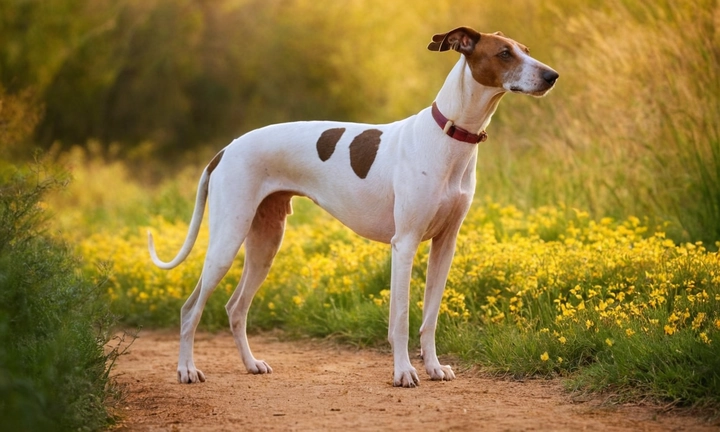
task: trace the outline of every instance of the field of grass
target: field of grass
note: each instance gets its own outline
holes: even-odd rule
[[[564,376],[573,388],[611,392],[621,398],[651,398],[683,405],[720,405],[720,257],[717,252],[720,229],[720,6],[717,1],[659,1],[650,6],[634,1],[591,2],[514,0],[486,7],[484,15],[468,2],[486,31],[493,31],[496,17],[507,34],[530,45],[535,55],[561,72],[558,87],[543,101],[507,95],[489,129],[491,140],[480,147],[477,198],[462,230],[441,313],[438,339],[439,349],[498,374]],[[75,180],[67,190],[47,200],[57,231],[84,259],[83,272],[100,280],[109,271],[106,288],[112,309],[128,325],[176,327],[180,308],[198,279],[208,232],[203,230],[193,252],[184,265],[167,272],[152,267],[146,252],[146,230],[153,230],[160,257],[174,256],[185,236],[199,172],[208,157],[175,170],[159,170],[163,181],[157,181],[157,167],[137,156],[118,157],[101,144],[91,144],[57,154],[59,163],[71,167]],[[250,311],[250,329],[284,328],[288,334],[334,337],[356,345],[386,344],[390,248],[360,239],[306,200],[296,199],[283,246]],[[361,42],[370,59],[347,73],[359,81],[336,82],[342,94],[376,97],[375,79],[389,92],[378,97],[377,112],[361,120],[391,120],[428,106],[447,69],[431,66],[426,51],[407,51],[409,36],[394,41],[412,71],[398,79],[388,54],[370,50],[379,45],[377,32]],[[242,254],[206,306],[201,326],[212,330],[227,326],[224,305],[242,273]],[[411,289],[411,329],[419,328],[427,245],[417,255]],[[406,21],[397,24],[414,37],[433,31]],[[332,59],[349,65],[356,51],[340,49]],[[509,19],[522,11],[532,19]],[[447,23],[438,17],[431,21],[444,29]],[[383,21],[378,11],[366,19]],[[432,8],[417,8],[420,15]]]
[[[441,312],[438,343],[441,352],[454,354],[489,371],[515,375],[566,376],[577,388],[615,392],[622,397],[650,397],[686,405],[718,403],[720,385],[720,257],[699,242],[677,244],[665,235],[666,224],[653,225],[636,217],[592,219],[585,211],[560,205],[539,207],[527,212],[479,196],[462,229]],[[174,256],[185,237],[197,170],[189,169],[151,191],[132,181],[124,164],[107,163],[76,150],[74,154],[78,179],[93,178],[94,182],[75,182],[62,198],[63,203],[75,202],[75,210],[64,206],[58,217],[68,242],[76,243],[87,273],[101,278],[110,269],[107,291],[113,311],[129,326],[178,327],[180,308],[198,279],[208,238],[204,228],[192,254],[182,266],[169,271],[158,270],[149,261],[146,249],[146,231],[153,230],[160,257]],[[390,266],[390,247],[359,238],[305,199],[296,199],[283,246],[265,283],[254,300],[248,324],[252,330],[283,328],[290,335],[331,336],[348,343],[364,346],[386,344]],[[241,275],[243,254],[209,300],[200,327],[208,329],[228,328],[224,306]],[[427,249],[426,244],[417,255],[411,289],[411,344],[417,347]],[[106,189],[114,191],[114,205],[98,201]],[[62,204],[50,200],[51,209]]]
[[[102,430],[114,422],[114,414],[109,408],[117,402],[120,394],[110,375],[111,366],[119,354],[117,350],[103,350],[115,331],[115,320],[102,287],[89,281],[82,273],[73,249],[48,233],[47,215],[40,204],[47,194],[62,186],[61,178],[37,165],[17,170],[0,163],[0,291],[0,412],[3,430],[26,431]]]

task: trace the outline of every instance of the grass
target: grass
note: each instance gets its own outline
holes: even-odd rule
[[[114,351],[107,354],[102,349],[110,337],[110,328],[115,322],[109,311],[106,295],[99,286],[89,282],[78,273],[79,263],[70,249],[45,233],[47,216],[39,204],[48,191],[61,186],[61,181],[41,169],[29,170],[6,169],[2,174],[0,190],[0,415],[7,430],[96,430],[106,428],[114,419],[107,406],[115,401],[118,394],[109,375],[110,367],[118,352]]]
[[[489,371],[517,376],[571,376],[577,386],[595,391],[618,388],[629,394],[682,404],[716,404],[720,391],[716,361],[720,352],[720,258],[699,242],[677,244],[666,237],[663,224],[653,226],[636,218],[595,220],[586,212],[561,206],[540,208],[527,212],[482,199],[475,204],[462,229],[441,310],[438,342],[441,352],[452,353]],[[281,250],[264,285],[255,298],[249,319],[250,329],[284,328],[290,334],[331,337],[360,346],[386,345],[390,271],[388,246],[360,239],[305,199],[298,200]],[[154,231],[160,256],[173,256],[184,238],[188,223],[155,216],[147,224],[120,230],[101,229],[90,237],[78,238],[81,255],[110,261],[112,268],[107,289],[114,310],[128,324],[165,327],[179,325],[179,310],[199,276],[208,232],[203,229],[193,253],[183,265],[168,272],[154,268],[146,257],[146,228]],[[201,322],[205,329],[227,328],[224,305],[241,276],[243,253],[210,299]],[[424,244],[416,258],[411,289],[411,346],[417,348],[428,247]],[[96,259],[87,259],[84,270],[91,275],[98,268]]]

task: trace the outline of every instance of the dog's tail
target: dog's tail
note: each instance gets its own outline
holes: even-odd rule
[[[190,253],[197,239],[202,221],[208,194],[208,186],[211,172],[217,167],[224,152],[224,150],[217,154],[204,170],[199,181],[194,210],[188,231],[183,245],[178,253],[171,261],[167,262],[160,260],[155,249],[152,233],[148,229],[148,245],[150,256],[153,262],[157,267],[168,270],[176,267],[185,260]]]

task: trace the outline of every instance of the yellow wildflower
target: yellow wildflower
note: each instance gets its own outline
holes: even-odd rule
[[[503,321],[503,320],[505,317],[505,316],[504,312],[501,312],[490,320],[495,323],[497,323]]]
[[[612,339],[608,338],[606,338],[605,342],[608,346],[612,347],[614,343],[614,341]]]
[[[665,334],[670,335],[674,334],[676,330],[676,329],[674,326],[666,325],[665,324],[664,329]]]
[[[692,328],[693,330],[697,330],[700,328],[706,317],[706,314],[700,311],[692,322]]]
[[[549,360],[549,355],[547,351],[540,356],[541,361],[545,362]]]
[[[712,340],[708,338],[707,334],[704,332],[703,332],[699,334],[699,336],[702,342],[709,345],[710,343],[711,345]]]

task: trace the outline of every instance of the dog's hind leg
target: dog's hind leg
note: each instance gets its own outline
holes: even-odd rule
[[[213,209],[212,204],[210,210],[210,241],[199,282],[191,295],[181,309],[181,326],[179,358],[177,371],[179,382],[186,383],[205,382],[205,375],[194,366],[193,349],[195,332],[206,303],[215,288],[231,267],[234,259],[250,228],[252,217],[252,213],[243,218],[247,211],[241,211],[230,202],[225,201],[222,208]],[[215,209],[220,216],[213,217]],[[254,211],[253,206],[249,206],[250,210]],[[239,217],[232,217],[233,213]]]
[[[247,337],[247,314],[254,296],[267,275],[273,260],[281,244],[284,232],[286,216],[291,212],[290,200],[293,195],[283,192],[279,192],[266,197],[258,208],[245,243],[245,259],[242,277],[235,291],[226,306],[232,332],[242,360],[248,372],[255,374],[272,373],[272,369],[265,361],[256,359],[251,352]]]

